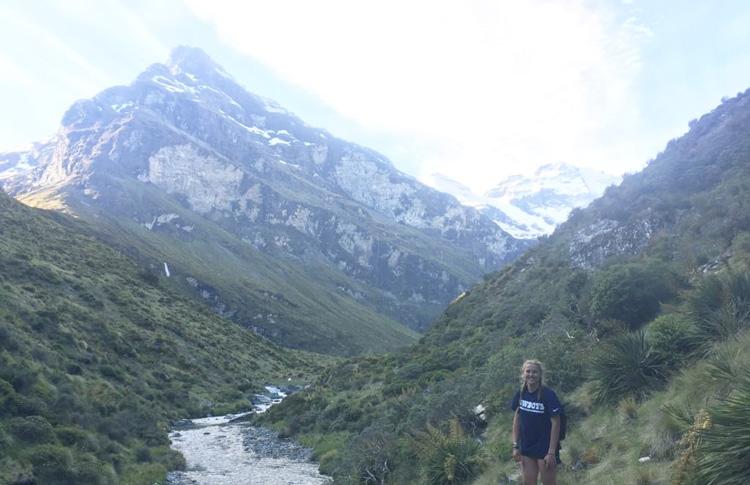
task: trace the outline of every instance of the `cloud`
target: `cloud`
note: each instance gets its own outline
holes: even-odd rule
[[[17,86],[33,86],[37,88],[43,87],[32,73],[14,60],[0,51],[0,72],[3,72],[2,84],[14,84]]]
[[[85,57],[71,47],[64,41],[49,30],[42,27],[25,16],[6,8],[0,8],[0,15],[4,18],[11,29],[24,34],[22,38],[31,39],[36,47],[35,54],[47,57],[50,61],[50,67],[71,64],[76,68],[59,71],[62,80],[70,86],[79,88],[92,85],[96,83],[106,83],[111,81],[109,76],[87,61]],[[31,64],[33,59],[17,59],[13,62],[20,66],[26,63]],[[15,53],[20,56],[27,54],[27,50],[21,50]]]
[[[0,16],[3,20],[3,27],[0,31],[0,43],[3,47],[0,57],[0,71],[4,72],[0,84],[4,89],[3,106],[15,115],[1,123],[0,146],[13,146],[46,136],[55,130],[60,115],[77,99],[89,97],[112,85],[130,82],[137,70],[166,57],[168,50],[147,26],[145,17],[153,8],[138,9],[151,3],[165,4],[167,0],[161,2],[106,0],[41,0],[37,2],[17,2],[0,5]]]
[[[162,43],[159,39],[149,28],[143,18],[145,13],[151,17],[155,15],[163,15],[163,11],[159,8],[170,4],[164,0],[156,2],[147,1],[145,4],[139,5],[137,9],[133,8],[134,1],[125,2],[117,0],[97,0],[100,9],[102,3],[105,3],[107,9],[110,13],[111,18],[116,20],[116,22],[125,27],[127,38],[133,43],[139,45],[142,50],[148,53],[150,57],[160,60],[166,58],[169,52],[170,48]],[[66,0],[66,4],[70,1],[71,0]]]
[[[196,15],[213,26],[227,44],[262,63],[287,80],[312,93],[343,116],[373,130],[434,147],[417,171],[440,170],[475,187],[496,182],[488,178],[558,160],[595,165],[603,158],[612,156],[610,143],[605,141],[634,123],[638,116],[631,85],[640,68],[639,46],[648,35],[635,19],[619,19],[617,13],[582,1],[543,1],[521,2],[474,1],[466,2],[381,0],[377,2],[321,1],[232,2],[228,0],[185,0]]]

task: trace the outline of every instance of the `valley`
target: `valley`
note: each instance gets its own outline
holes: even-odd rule
[[[582,174],[561,165],[546,165],[536,175],[565,174],[559,185],[510,179],[479,199],[458,197],[433,189],[395,168],[385,156],[311,126],[273,101],[249,92],[200,49],[178,46],[166,62],[151,65],[129,85],[115,86],[70,106],[56,135],[25,150],[0,154],[0,394],[0,483],[131,484],[296,480],[312,483],[473,484],[513,483],[519,478],[511,457],[509,400],[518,388],[520,362],[539,357],[547,368],[543,381],[562,396],[571,424],[563,447],[559,483],[742,484],[750,474],[747,462],[750,351],[750,90],[723,100],[639,171],[604,189],[610,179],[589,174],[605,193],[596,199]],[[248,412],[259,392],[293,383],[296,392],[242,426],[217,421],[217,416]],[[261,477],[246,468],[269,457]],[[533,219],[510,221],[519,208]],[[281,442],[284,456],[265,456]]]

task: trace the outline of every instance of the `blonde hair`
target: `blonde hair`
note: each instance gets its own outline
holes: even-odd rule
[[[537,391],[537,399],[541,399],[541,394],[543,386],[544,367],[542,363],[538,360],[534,359],[528,359],[530,360],[525,360],[521,367],[520,372],[521,388],[520,395],[522,396],[524,391],[527,390],[526,384],[524,376],[524,371],[527,365],[535,365],[539,370],[539,385]]]

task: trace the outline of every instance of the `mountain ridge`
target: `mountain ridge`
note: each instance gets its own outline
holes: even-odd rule
[[[199,286],[213,288],[213,295],[238,322],[286,343],[303,347],[310,330],[321,336],[310,350],[321,350],[326,338],[342,353],[390,349],[411,335],[397,328],[396,320],[415,329],[424,329],[444,306],[489,269],[499,268],[530,244],[515,240],[479,213],[395,170],[386,158],[371,150],[338,139],[326,132],[308,125],[273,102],[246,91],[197,48],[177,48],[166,64],[152,64],[129,86],[110,87],[90,100],[77,101],[66,113],[56,139],[35,153],[2,155],[4,189],[31,205],[51,204],[101,224],[116,238],[113,227],[127,228],[130,243],[147,246],[140,252],[162,253],[186,292],[200,296]],[[252,286],[262,292],[267,280],[277,279],[272,262],[279,262],[279,272],[297,275],[288,282],[302,293],[318,294],[313,300],[303,298],[307,311],[286,307],[270,313],[262,297],[245,303],[236,285],[199,261],[196,246],[218,238],[235,240],[220,243],[228,253],[209,253],[223,271],[242,281],[255,274]],[[9,167],[11,158],[24,157],[28,171],[6,175],[20,166]],[[138,226],[161,237],[160,250],[155,250],[146,233],[139,233]],[[322,302],[333,298],[347,311],[326,309]],[[256,258],[267,261],[262,275],[252,269]],[[335,344],[333,335],[348,335],[346,344]],[[222,236],[213,234],[219,225]]]

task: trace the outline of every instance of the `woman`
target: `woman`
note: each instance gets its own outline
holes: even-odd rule
[[[537,476],[541,475],[543,485],[556,485],[556,468],[559,461],[559,438],[561,405],[554,391],[543,386],[543,368],[541,362],[534,360],[526,360],[521,369],[522,388],[515,395],[511,404],[514,414],[512,431],[513,443],[513,460],[520,462],[524,485],[537,485]]]

